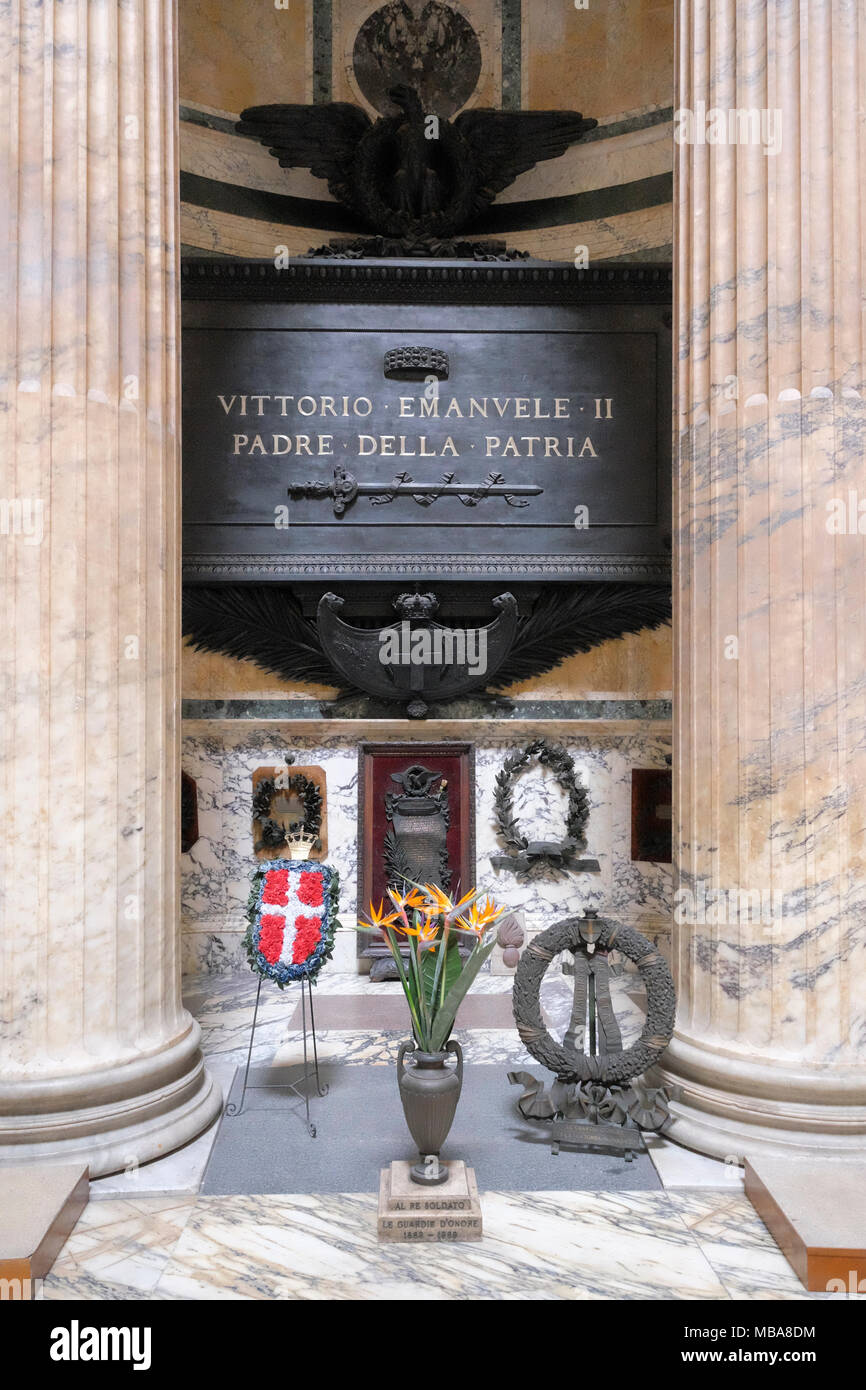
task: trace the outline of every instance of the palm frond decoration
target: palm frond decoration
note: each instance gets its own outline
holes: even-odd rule
[[[253,661],[263,669],[288,681],[298,681],[331,686],[343,691],[353,689],[331,665],[320,646],[315,625],[304,617],[299,603],[289,589],[281,585],[191,586],[183,588],[183,632],[194,648]]]
[[[183,601],[183,632],[194,648],[253,661],[264,670],[289,681],[328,685],[344,693],[363,694],[363,688],[350,683],[332,666],[321,646],[315,623],[305,618],[297,599],[286,585],[255,585],[185,586]],[[479,688],[497,690],[548,672],[572,655],[588,651],[606,641],[645,629],[654,629],[671,620],[671,595],[668,586],[633,583],[597,583],[553,587],[541,593],[530,616],[520,622],[512,650],[492,679],[479,681]]]
[[[574,654],[586,652],[606,641],[645,629],[655,629],[671,620],[671,592],[668,586],[633,583],[589,583],[547,590],[539,597],[531,615],[520,624],[511,653],[487,685],[498,690],[549,671]]]

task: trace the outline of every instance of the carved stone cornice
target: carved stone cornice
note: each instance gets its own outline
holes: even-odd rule
[[[346,556],[337,553],[309,555],[239,555],[228,563],[223,556],[203,554],[184,560],[183,575],[186,582],[236,578],[297,582],[335,576],[362,578],[392,577],[399,569],[406,580],[483,578],[544,579],[562,581],[587,580],[645,580],[665,583],[670,581],[670,564],[666,558],[652,559],[642,556],[585,555],[571,559],[540,554],[506,557],[495,553],[470,556],[464,553],[419,555],[410,560],[403,556],[392,554]]]
[[[437,303],[558,305],[621,303],[670,304],[672,295],[672,267],[662,264],[605,265],[583,270],[564,263],[530,261],[485,263],[419,259],[411,264],[361,260],[348,262],[314,258],[299,258],[283,269],[268,261],[184,260],[181,271],[181,290],[183,299],[252,300],[259,302],[299,302],[322,301],[396,303]]]

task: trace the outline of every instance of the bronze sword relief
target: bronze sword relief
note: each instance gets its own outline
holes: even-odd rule
[[[509,507],[523,507],[529,505],[528,498],[543,494],[543,489],[537,484],[508,484],[500,473],[490,472],[482,484],[470,484],[457,482],[453,473],[444,474],[441,482],[430,484],[416,483],[406,471],[395,476],[390,486],[383,488],[381,484],[361,483],[347,470],[339,466],[334,468],[333,481],[318,480],[290,485],[287,491],[290,499],[331,497],[335,516],[341,517],[358,497],[370,497],[373,506],[389,504],[399,496],[409,496],[421,506],[429,506],[444,496],[455,496],[465,507],[473,507],[489,497],[503,497]]]

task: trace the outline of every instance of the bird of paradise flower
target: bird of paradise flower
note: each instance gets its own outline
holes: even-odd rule
[[[389,946],[409,1008],[416,1045],[424,1052],[441,1052],[450,1036],[459,1006],[495,945],[495,933],[491,929],[506,909],[497,906],[488,895],[481,904],[479,891],[474,889],[455,902],[444,890],[435,885],[410,884],[403,894],[393,887],[388,889],[389,908],[380,900],[378,910],[371,901],[367,918],[359,920],[358,929],[380,934]],[[472,945],[467,959],[460,957],[460,943]],[[409,945],[405,961],[401,949],[401,943]]]

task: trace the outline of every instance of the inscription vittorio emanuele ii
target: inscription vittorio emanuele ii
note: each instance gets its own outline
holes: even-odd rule
[[[401,396],[395,401],[377,404],[367,395],[304,395],[239,392],[217,394],[218,409],[226,419],[230,430],[230,455],[239,458],[286,456],[313,458],[351,457],[533,459],[598,459],[599,447],[592,433],[592,422],[613,421],[613,397],[587,398],[518,396],[447,397],[443,395]],[[395,432],[381,432],[381,418],[387,412],[395,421]],[[376,433],[362,426],[375,418],[380,423]],[[461,422],[473,422],[470,432],[461,428]]]

